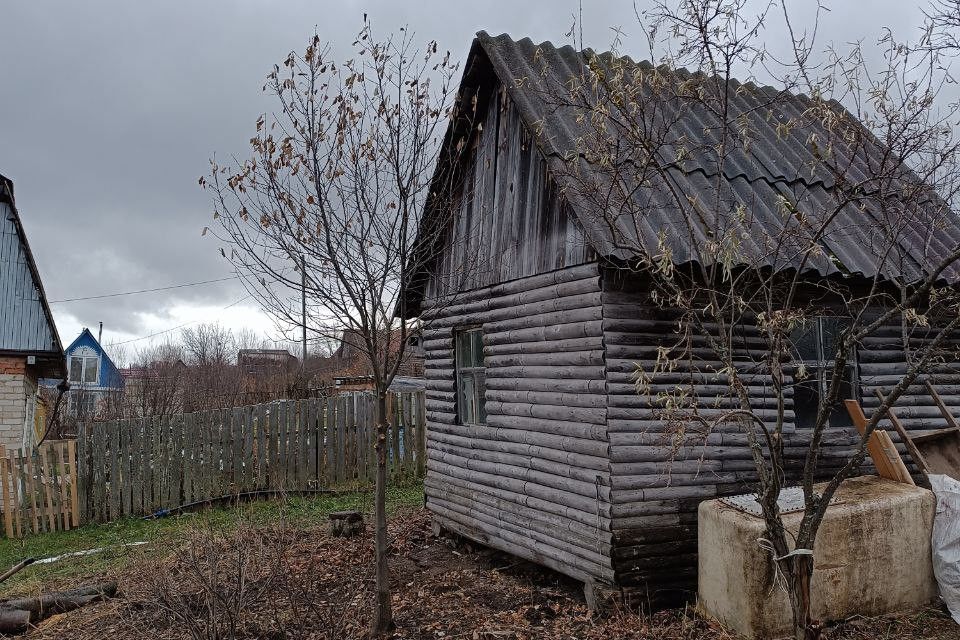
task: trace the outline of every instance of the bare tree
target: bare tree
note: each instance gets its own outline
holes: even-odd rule
[[[413,249],[434,246],[434,236],[445,227],[442,219],[428,229],[417,229],[426,200],[439,196],[429,191],[438,154],[460,152],[444,146],[442,133],[453,102],[455,63],[431,41],[421,48],[407,29],[377,40],[367,19],[353,44],[354,58],[342,61],[332,59],[330,47],[314,36],[302,54],[292,53],[269,74],[264,89],[277,98],[278,113],[258,120],[250,159],[230,168],[213,162],[210,176],[200,182],[214,193],[217,236],[226,242],[223,252],[243,277],[253,295],[288,330],[306,324],[311,336],[332,339],[349,338],[368,363],[375,390],[376,451],[377,463],[375,502],[376,610],[373,633],[383,633],[393,625],[389,586],[385,500],[387,452],[386,393],[403,359],[408,338],[415,327],[405,317],[402,291],[429,251]]]
[[[949,76],[929,35],[939,28],[954,29],[948,20],[933,21],[918,46],[896,42],[888,33],[879,41],[885,68],[871,71],[857,47],[813,63],[815,24],[802,33],[795,31],[785,4],[748,17],[744,0],[682,0],[676,4],[660,3],[641,18],[656,65],[636,63],[618,53],[586,55],[582,71],[562,86],[537,88],[556,110],[568,110],[583,127],[556,169],[570,186],[564,194],[609,242],[608,253],[625,257],[620,268],[648,276],[654,316],[677,327],[652,362],[637,366],[637,387],[665,424],[661,437],[676,458],[694,455],[716,433],[742,433],[752,456],[755,483],[777,572],[784,571],[797,638],[818,637],[819,630],[809,611],[813,545],[828,505],[841,483],[864,464],[868,438],[899,397],[956,363],[960,302],[956,289],[960,249],[943,234],[959,226],[953,209],[960,177],[955,133],[957,106],[936,101]],[[858,346],[890,343],[904,355],[883,370],[883,398],[862,435],[852,434],[848,456],[832,467],[824,457],[826,439],[848,435],[845,407]],[[787,532],[776,501],[790,477],[803,486],[804,509],[798,532]],[[749,173],[762,144],[774,145],[773,154],[798,152],[805,161],[775,167],[787,173],[774,179]],[[790,58],[777,59],[762,40],[764,24],[781,14],[791,38]],[[754,80],[752,69],[780,85],[777,89],[734,81],[736,74]],[[791,475],[787,448],[803,448],[798,474]],[[813,360],[803,353],[812,334],[824,350]],[[681,380],[664,390],[665,378]]]
[[[170,416],[184,411],[187,390],[186,369],[183,346],[169,341],[156,345],[152,345],[138,350],[131,365],[126,371],[127,376],[122,394],[121,411],[123,417],[153,417]]]
[[[229,364],[235,356],[236,348],[236,339],[231,331],[218,323],[203,323],[192,327],[188,327],[181,330],[181,342],[188,362],[202,367]]]

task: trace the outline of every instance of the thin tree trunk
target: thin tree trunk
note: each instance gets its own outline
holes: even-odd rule
[[[808,555],[796,555],[786,560],[792,563],[792,569],[789,573],[789,595],[793,619],[794,635],[797,640],[816,640],[821,637],[818,628],[812,624],[811,613],[811,581],[813,569],[813,557]]]
[[[385,634],[393,628],[392,608],[389,579],[389,571],[387,554],[389,546],[387,530],[386,503],[387,465],[387,447],[388,427],[386,417],[386,399],[384,393],[378,391],[376,401],[376,423],[377,438],[375,447],[376,451],[377,465],[374,508],[375,546],[375,576],[376,604],[372,632],[376,636]]]

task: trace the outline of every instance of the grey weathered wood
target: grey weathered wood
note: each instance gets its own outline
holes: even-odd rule
[[[352,417],[350,397],[341,395],[338,399],[337,417],[338,417],[339,445],[338,458],[340,458],[338,464],[340,476],[337,482],[345,482],[350,479],[349,470],[351,466],[352,444],[351,435],[352,431],[350,423]]]
[[[256,413],[256,420],[257,424],[256,433],[257,460],[256,471],[256,480],[255,485],[256,489],[266,488],[267,484],[266,475],[266,468],[268,440],[268,428],[269,430],[267,411],[267,405],[258,405]]]
[[[367,417],[367,411],[366,394],[354,397],[355,403],[355,425],[353,431],[356,445],[355,454],[355,461],[356,475],[359,483],[363,484],[367,482],[368,478],[369,432]]]
[[[336,404],[335,398],[328,398],[325,402],[324,410],[323,437],[322,441],[324,448],[324,486],[332,486],[336,480]]]
[[[120,471],[121,462],[120,445],[120,436],[121,426],[119,422],[111,422],[107,424],[109,444],[108,460],[110,460],[108,485],[109,491],[108,511],[110,520],[115,520],[121,518],[121,496],[123,483]]]
[[[78,427],[77,452],[77,485],[75,489],[79,495],[80,517],[82,522],[91,522],[91,515],[89,498],[91,491],[92,472],[90,456],[89,429],[88,425],[82,424]],[[10,507],[4,504],[5,508]]]
[[[101,425],[91,424],[92,434],[92,439],[94,474],[92,501],[94,520],[98,522],[105,522],[107,518],[105,499],[105,490],[106,480],[104,472],[106,460],[106,434]]]
[[[278,444],[276,461],[277,475],[282,488],[290,488],[290,474],[288,461],[290,453],[289,447],[290,429],[290,405],[289,401],[281,401],[279,404],[278,421]]]
[[[403,444],[402,465],[402,474],[406,477],[413,477],[415,473],[414,465],[415,443],[414,445],[415,417],[414,396],[411,394],[405,397],[403,407],[403,423],[402,440]]]
[[[232,435],[230,448],[231,452],[231,469],[232,493],[238,493],[243,491],[242,471],[244,456],[245,431],[246,423],[246,410],[243,408],[236,408],[233,410],[232,423]]]
[[[197,428],[196,415],[192,413],[184,415],[183,434],[184,432],[183,447],[183,454],[181,479],[182,493],[182,500],[185,504],[193,502],[193,482],[195,471],[195,464],[194,460],[195,450],[195,443],[197,439]]]
[[[296,455],[296,486],[298,490],[307,488],[309,451],[310,447],[309,426],[310,418],[309,414],[310,408],[310,400],[299,400],[297,403],[297,414],[298,418],[297,422]]]
[[[124,516],[128,516],[132,514],[132,500],[131,496],[133,487],[131,454],[132,450],[131,442],[133,425],[131,421],[124,421],[123,427],[120,431],[120,437],[118,455],[121,478],[121,484],[120,488],[121,496],[120,513]]]
[[[193,491],[192,501],[197,501],[209,498],[209,480],[211,476],[211,467],[209,445],[214,417],[213,412],[205,412],[197,415],[198,423],[198,432],[195,451],[195,459],[193,479]]]
[[[322,475],[320,468],[320,458],[322,451],[320,443],[321,431],[318,426],[321,407],[321,400],[312,399],[306,402],[306,432],[309,445],[305,448],[306,462],[305,475],[308,488],[323,485],[319,481]]]
[[[254,486],[253,480],[254,456],[254,446],[255,410],[251,407],[245,407],[243,419],[244,428],[243,433],[243,453],[241,457],[241,475],[242,479],[241,484],[241,491],[252,491]]]
[[[176,507],[187,502],[184,491],[184,475],[186,454],[188,447],[187,440],[188,436],[186,415],[182,414],[178,416],[173,444],[173,483],[171,499],[172,506]]]

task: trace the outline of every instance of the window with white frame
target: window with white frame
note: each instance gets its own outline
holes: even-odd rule
[[[456,402],[457,420],[460,425],[486,425],[485,399],[485,374],[482,335],[482,329],[478,327],[460,330],[455,333],[455,358],[457,391]]]
[[[99,358],[95,355],[72,355],[69,359],[69,382],[72,384],[97,384],[99,377]]]
[[[817,317],[808,320],[791,334],[791,339],[798,364],[793,387],[793,399],[796,428],[812,428],[815,424],[821,399],[826,397],[831,383],[830,376],[835,363],[839,340],[848,323],[847,319],[834,317]],[[850,353],[842,373],[837,403],[831,409],[827,424],[831,427],[852,427],[852,421],[842,401],[846,399],[857,399],[857,367],[855,353]]]

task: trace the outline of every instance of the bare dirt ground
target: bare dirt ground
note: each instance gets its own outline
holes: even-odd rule
[[[197,527],[180,548],[146,554],[111,575],[85,576],[85,582],[112,577],[120,583],[121,597],[48,619],[27,636],[33,638],[79,639],[108,638],[189,638],[344,639],[365,637],[371,613],[372,569],[370,534],[347,540],[330,537],[324,529],[308,530],[285,528],[282,523],[274,527],[244,526],[228,529]],[[644,615],[624,610],[597,617],[588,611],[582,599],[580,585],[557,574],[486,549],[433,537],[424,510],[406,510],[392,519],[391,530],[395,543],[392,565],[396,630],[392,637],[415,639],[520,640],[539,638],[602,640],[626,639],[719,640],[734,637],[685,608]],[[905,616],[854,620],[827,629],[827,638],[856,640],[878,638],[960,639],[960,628],[936,607]],[[74,586],[80,582],[75,576],[69,583],[46,588]]]

